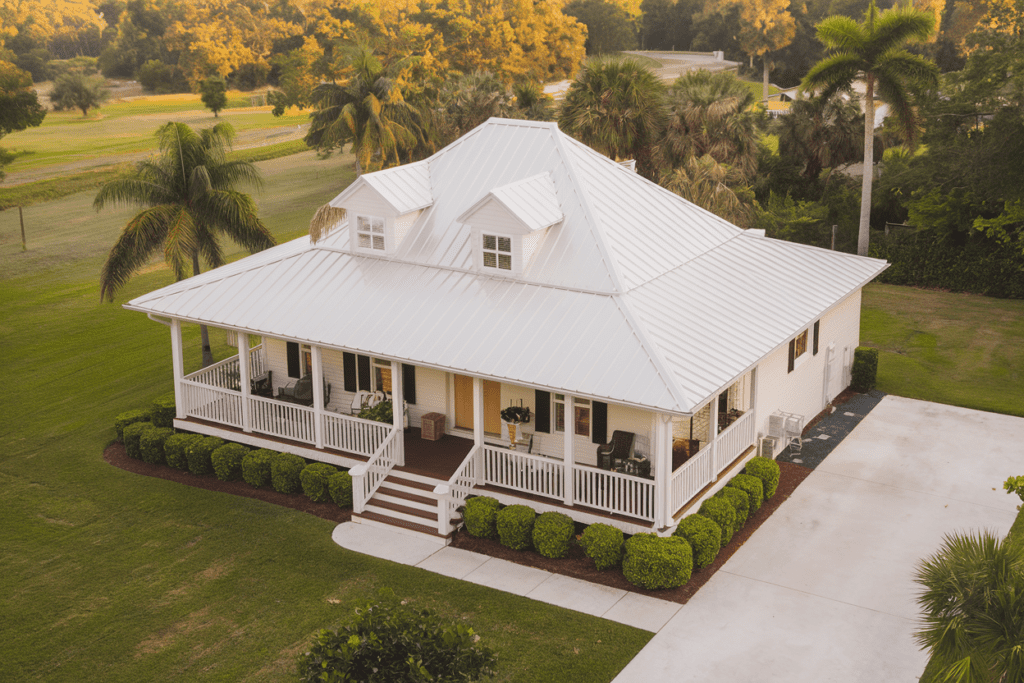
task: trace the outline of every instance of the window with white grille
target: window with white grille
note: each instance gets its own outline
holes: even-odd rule
[[[482,239],[483,266],[487,268],[491,268],[508,271],[512,271],[512,238],[500,236],[483,234]]]
[[[357,246],[362,249],[381,251],[385,251],[385,222],[383,217],[358,215],[356,223]]]

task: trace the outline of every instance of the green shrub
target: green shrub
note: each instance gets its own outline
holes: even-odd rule
[[[211,436],[204,436],[190,443],[186,451],[186,455],[188,462],[188,471],[195,475],[202,475],[212,473],[212,452],[225,443],[223,439]]]
[[[430,611],[398,601],[390,591],[382,591],[378,600],[357,611],[354,622],[335,631],[322,630],[317,634],[308,651],[300,655],[298,661],[299,680],[303,683],[319,683],[323,681],[434,681],[441,683],[476,681],[496,673],[497,657],[491,650],[481,644],[473,629],[463,622],[452,623]]]
[[[249,449],[242,444],[234,443],[229,443],[219,447],[211,453],[212,468],[217,478],[223,481],[237,480],[242,476],[242,463],[245,457],[249,453]]]
[[[202,435],[190,433],[176,433],[168,438],[164,445],[165,458],[168,465],[179,470],[188,471],[188,466],[187,451],[193,442],[202,439]]]
[[[330,501],[329,478],[338,471],[330,464],[317,462],[305,466],[300,473],[300,481],[303,493],[313,502],[321,503]]]
[[[485,496],[478,496],[467,499],[463,515],[467,532],[475,537],[488,538],[497,538],[497,515],[501,505],[498,500]]]
[[[273,487],[277,492],[287,494],[296,493],[301,490],[300,472],[306,467],[306,461],[298,455],[287,453],[276,453],[271,459],[271,482]]]
[[[736,522],[733,528],[734,533],[740,529],[745,523],[749,515],[750,508],[748,495],[741,489],[727,486],[715,494],[715,497],[721,498],[727,500],[736,509]]]
[[[352,482],[351,475],[346,471],[340,471],[330,476],[328,480],[328,486],[331,498],[341,508],[352,507],[353,503]]]
[[[714,560],[722,546],[722,529],[716,522],[699,514],[692,514],[681,520],[673,535],[684,538],[690,545],[693,553],[693,561],[697,568],[703,568],[709,566]]]
[[[759,478],[746,474],[739,474],[727,483],[727,487],[733,487],[738,488],[746,492],[749,500],[750,512],[752,514],[760,508],[763,502],[763,482]]]
[[[851,374],[851,383],[850,388],[856,392],[865,393],[875,388],[876,384],[878,363],[878,349],[860,346],[855,349]]]
[[[537,552],[543,556],[551,558],[563,558],[568,554],[574,535],[575,525],[572,519],[564,514],[556,512],[546,512],[539,515],[534,524],[532,538],[533,545]]]
[[[134,422],[124,427],[123,432],[123,442],[128,456],[135,459],[141,459],[141,448],[140,441],[142,433],[147,430],[153,428],[153,424],[147,421],[145,422]]]
[[[125,427],[131,424],[139,422],[146,422],[150,420],[149,411],[139,409],[135,409],[120,414],[115,418],[114,425],[118,440],[124,442],[123,431]]]
[[[265,449],[261,449],[251,452],[243,458],[242,465],[242,472],[243,480],[255,488],[258,488],[269,485],[271,481],[271,462],[273,457],[278,454],[276,451]]]
[[[699,514],[709,519],[718,525],[722,531],[721,547],[725,547],[731,539],[736,525],[736,511],[733,505],[729,502],[721,498],[713,497],[704,501],[699,510]]]
[[[388,400],[378,402],[375,406],[363,408],[357,416],[363,419],[381,422],[389,424],[393,424],[393,412],[392,401]]]
[[[165,443],[169,437],[173,435],[173,429],[167,428],[160,428],[155,426],[143,431],[140,438],[140,447],[141,459],[145,462],[152,464],[165,464]]]
[[[692,550],[686,540],[680,537],[661,538],[653,534],[637,534],[625,541],[625,556],[623,562],[623,574],[628,581],[634,585],[651,590],[674,588],[685,584],[691,577],[693,565]]]
[[[174,392],[159,397],[153,401],[151,412],[151,420],[156,427],[167,428],[173,427],[173,421],[176,416],[176,410]]]
[[[579,541],[586,555],[593,560],[598,571],[616,567],[621,563],[623,554],[624,536],[623,532],[619,529],[606,524],[596,523],[587,527],[581,535]]]
[[[506,547],[516,550],[527,549],[531,547],[533,527],[535,522],[536,512],[527,506],[523,505],[513,505],[501,509],[497,514],[496,526],[500,543]]]
[[[751,459],[744,468],[745,473],[761,479],[763,486],[764,499],[767,500],[774,496],[778,486],[781,472],[779,464],[775,460],[764,457],[758,456]]]

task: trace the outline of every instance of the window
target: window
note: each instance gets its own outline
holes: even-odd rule
[[[512,238],[492,235],[483,234],[482,239],[483,261],[484,267],[510,271],[512,270]]]
[[[307,345],[301,345],[301,359],[302,377],[312,373],[312,367],[311,348]]]
[[[390,361],[374,358],[373,363],[374,386],[376,390],[390,394],[392,391],[392,373]]]
[[[794,347],[794,358],[798,358],[806,352],[807,350],[808,332],[806,330],[796,337]]]
[[[358,215],[356,224],[357,244],[360,249],[365,249],[381,251],[385,251],[385,223],[383,217]]]
[[[574,432],[576,436],[590,437],[591,431],[591,401],[583,399],[574,399],[574,406],[573,420]],[[565,432],[565,394],[553,394],[554,416],[554,432]]]

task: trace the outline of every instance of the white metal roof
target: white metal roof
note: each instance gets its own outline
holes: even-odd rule
[[[433,203],[428,165],[426,160],[372,173],[361,175],[338,196],[329,203],[337,208],[343,205],[345,199],[356,192],[363,183],[373,188],[399,215],[427,207]]]
[[[493,189],[478,202],[456,219],[461,223],[472,223],[471,218],[474,213],[491,201],[497,202],[528,232],[545,229],[563,220],[564,216],[559,205],[551,175],[547,172]]]

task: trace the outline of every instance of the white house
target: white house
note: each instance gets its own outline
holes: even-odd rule
[[[392,524],[446,538],[455,510],[470,494],[487,493],[507,503],[526,502],[538,510],[560,510],[580,521],[613,523],[628,531],[666,531],[748,460],[784,414],[810,419],[844,388],[859,335],[861,288],[885,268],[885,262],[771,239],[734,227],[566,136],[552,123],[492,119],[425,161],[361,176],[330,203],[347,214],[320,242],[301,238],[137,298],[125,306],[171,324],[177,427],[352,468],[356,520]],[[182,322],[201,323],[237,332],[239,355],[185,376],[180,336]],[[408,406],[409,429],[403,431],[401,410],[390,425],[352,416],[353,397],[360,391],[387,393]],[[529,407],[532,415],[511,444],[498,413],[509,405]],[[278,394],[307,375],[312,391],[306,406]],[[598,458],[597,449],[619,431],[623,438],[612,462]],[[425,440],[442,416],[443,439]],[[773,456],[784,444],[764,441]],[[633,453],[622,453],[631,437]]]

